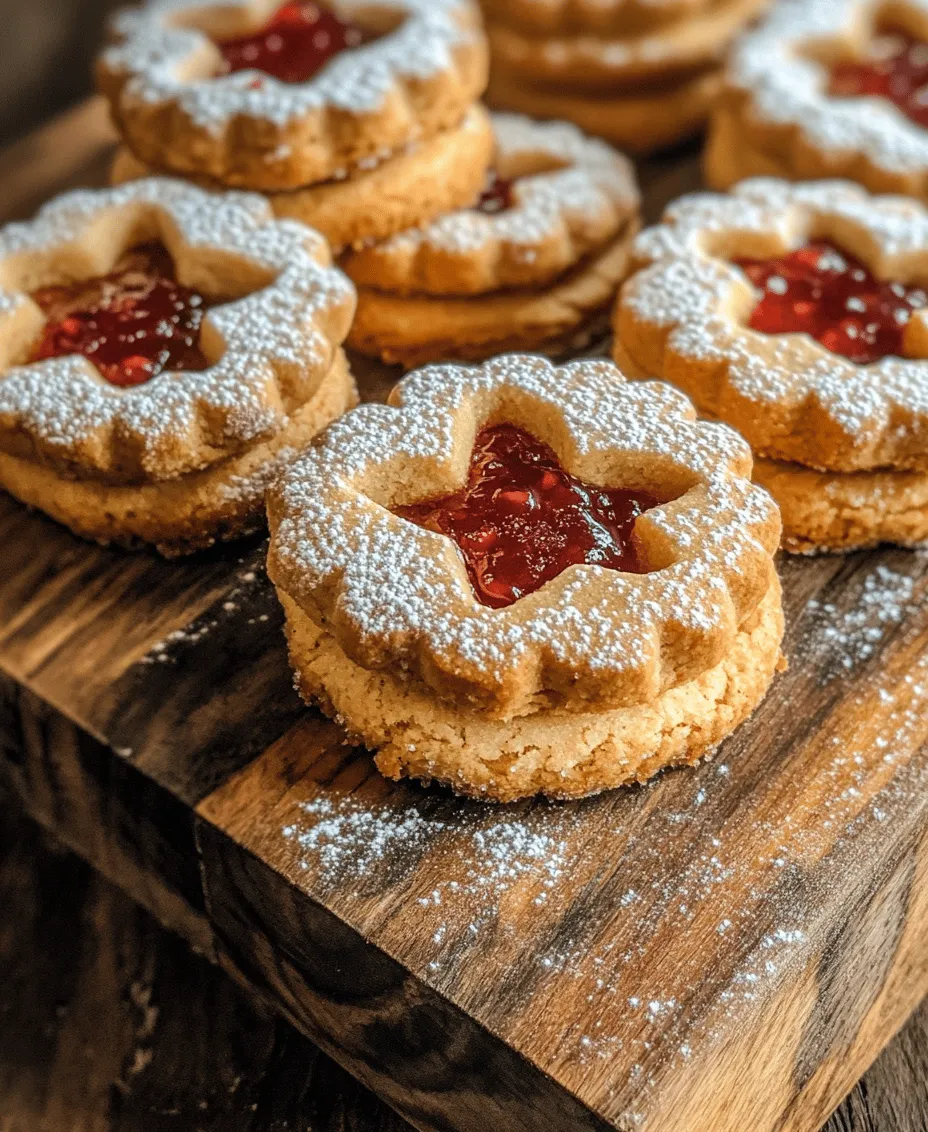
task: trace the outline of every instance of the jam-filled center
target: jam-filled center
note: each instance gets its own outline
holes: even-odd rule
[[[806,332],[828,349],[859,364],[873,363],[886,356],[902,356],[905,328],[913,312],[928,305],[928,295],[920,286],[877,280],[860,261],[832,243],[820,239],[781,257],[766,259],[739,259],[734,261],[762,293],[749,319],[750,328],[769,334]]]
[[[633,573],[648,572],[645,552],[634,530],[637,517],[660,501],[647,491],[596,487],[566,472],[552,449],[522,429],[505,423],[483,429],[476,438],[466,485],[451,496],[396,508],[395,514],[453,539],[460,549],[476,596],[483,605],[500,609],[535,591],[571,565],[585,563]]]
[[[285,83],[299,83],[308,80],[332,58],[342,52],[362,45],[366,39],[363,30],[354,24],[343,20],[329,10],[310,0],[292,0],[279,8],[264,27],[251,34],[221,41],[217,45],[225,61],[227,72],[256,70],[272,76]]]
[[[174,264],[167,250],[159,243],[146,243],[129,250],[108,274],[66,285],[45,287],[30,294],[48,319],[27,361],[33,362],[74,354],[85,356],[111,384],[124,387],[142,384],[167,370],[204,370],[210,364],[199,347],[199,333],[203,316],[210,304],[204,296],[176,281]]]
[[[502,177],[494,171],[490,171],[484,188],[475,205],[475,209],[489,215],[494,215],[509,210],[514,205],[513,181]]]
[[[928,43],[920,41],[901,31],[888,31],[875,38],[868,57],[862,60],[848,60],[839,62],[831,68],[829,94],[838,97],[881,97],[894,103],[910,120],[923,127],[928,127]]]

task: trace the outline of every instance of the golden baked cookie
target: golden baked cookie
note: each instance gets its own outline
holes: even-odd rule
[[[514,81],[554,85],[564,83],[576,93],[587,90],[627,91],[641,83],[659,83],[665,85],[675,77],[692,74],[721,62],[735,37],[768,4],[768,0],[718,0],[684,19],[636,32],[619,28],[609,39],[598,29],[568,35],[532,34],[510,24],[504,14],[497,20],[489,17],[487,29],[494,66]]]
[[[335,253],[389,237],[408,228],[423,225],[451,210],[471,204],[482,190],[493,154],[493,133],[487,113],[479,104],[473,105],[461,124],[410,145],[406,150],[340,180],[324,181],[301,189],[265,193],[276,216],[295,219],[323,233]],[[153,174],[125,145],[118,150],[111,171],[111,182],[118,184]],[[221,184],[200,176],[195,182],[214,191],[225,191]]]
[[[109,99],[116,124],[133,153],[148,166],[187,176],[206,176],[225,185],[278,192],[348,175],[365,161],[385,159],[417,141],[458,125],[486,85],[487,49],[476,8],[467,0],[389,0],[377,7],[355,0],[341,0],[337,13],[305,0],[150,0],[143,8],[118,14],[112,26],[117,41],[102,53],[98,67],[99,86]]]
[[[563,119],[574,123],[581,129],[634,154],[647,154],[682,141],[700,130],[721,87],[721,75],[717,68],[664,85],[639,90],[607,92],[574,91],[557,84],[530,83],[497,67],[492,70],[486,101],[492,107],[520,112],[539,118]]]
[[[717,0],[480,0],[487,22],[502,22],[531,34],[563,35],[568,34],[633,35],[699,14],[714,4]]]
[[[702,413],[734,425],[767,462],[764,482],[782,505],[787,543],[842,548],[887,540],[920,541],[919,524],[928,528],[928,513],[912,525],[912,494],[928,471],[928,295],[922,286],[928,261],[928,211],[915,201],[893,196],[873,197],[849,182],[792,183],[759,178],[742,183],[729,194],[694,193],[670,205],[661,224],[641,234],[634,246],[636,272],[625,286],[615,312],[616,359],[630,374],[664,378],[690,393]],[[877,495],[896,500],[881,517]]]
[[[525,349],[560,351],[602,320],[626,271],[628,242],[636,229],[639,197],[631,164],[604,143],[588,138],[568,123],[537,123],[519,115],[493,115],[496,149],[491,179],[475,205],[440,218],[423,229],[411,230],[342,257],[341,266],[359,287],[358,310],[348,343],[360,352],[412,366],[425,361],[454,358],[481,360],[499,351]]]
[[[33,221],[0,229],[0,261],[4,288],[0,295],[0,486],[90,538],[129,545],[151,541],[166,553],[180,553],[260,526],[264,488],[292,450],[357,401],[352,379],[340,350],[354,310],[354,288],[332,264],[324,239],[293,221],[278,221],[262,197],[243,193],[211,194],[182,182],[150,178],[109,190],[71,192],[46,205]]]
[[[750,483],[750,450],[724,425],[698,422],[687,399],[665,384],[627,383],[609,362],[587,361],[556,368],[542,358],[510,354],[476,369],[440,365],[417,372],[395,387],[387,406],[369,405],[348,414],[288,468],[269,495],[269,571],[286,609],[291,657],[302,692],[342,721],[350,735],[378,751],[377,764],[387,775],[441,780],[460,792],[505,802],[537,793],[560,797],[580,796],[643,778],[672,763],[697,761],[756,707],[780,662],[783,611],[772,556],[779,538],[779,516],[768,494]]]
[[[898,192],[928,200],[928,111],[921,93],[928,78],[928,3],[912,0],[890,5],[876,0],[781,0],[758,29],[743,38],[732,52],[724,93],[716,107],[705,162],[706,179],[716,188],[725,188],[747,176],[773,172],[795,180],[843,177],[860,182],[873,192]]]

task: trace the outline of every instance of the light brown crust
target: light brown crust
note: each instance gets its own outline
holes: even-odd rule
[[[627,383],[611,363],[591,359],[556,368],[538,356],[508,355],[476,368],[449,365],[424,368],[395,387],[387,406],[367,405],[341,419],[289,467],[269,496],[269,576],[363,668],[405,672],[429,686],[437,697],[502,720],[548,710],[589,712],[644,703],[718,665],[776,575],[771,557],[781,537],[779,515],[768,494],[750,483],[750,452],[740,437],[724,425],[696,421],[691,403],[665,383]],[[641,487],[669,500],[639,517],[635,530],[653,570],[643,575],[575,565],[505,609],[489,609],[478,602],[453,541],[390,513],[398,505],[444,495],[462,481],[480,427],[499,420],[520,425],[554,447],[567,469],[590,482]]]
[[[581,0],[479,0],[488,22],[497,21],[522,30],[529,34],[547,35],[598,34],[604,36],[633,35],[694,17],[713,5],[714,0]]]
[[[373,169],[355,172],[351,177],[282,192],[265,194],[276,217],[295,219],[324,234],[334,253],[388,238],[411,227],[420,226],[452,210],[469,205],[480,194],[493,154],[493,134],[487,113],[480,105],[472,106],[462,123],[411,146],[408,150],[378,163]],[[111,182],[118,184],[150,175],[152,171],[125,146],[118,150],[111,171]],[[194,178],[203,187],[220,193],[225,187],[206,178]]]
[[[666,82],[721,62],[734,37],[766,6],[769,0],[719,0],[685,20],[665,24],[640,32],[618,31],[613,38],[605,38],[601,31],[554,37],[550,33],[530,34],[509,24],[503,16],[499,22],[489,19],[487,28],[493,65],[510,76],[534,83],[553,85],[563,83],[576,91],[615,90],[643,82]]]
[[[392,0],[377,10],[359,0],[343,0],[341,8],[363,19],[375,18],[384,36],[335,59],[305,84],[285,84],[265,75],[255,90],[252,71],[218,77],[222,58],[204,29],[220,18],[226,36],[261,25],[275,8],[265,0],[236,0],[219,11],[200,0],[154,0],[141,10],[123,13],[113,25],[119,41],[101,55],[97,70],[98,85],[110,102],[115,123],[137,157],[147,165],[187,176],[206,176],[227,186],[272,191],[293,189],[346,174],[360,162],[400,151],[411,143],[456,126],[487,85],[487,49],[476,8],[467,0]]]
[[[645,704],[588,714],[549,711],[504,722],[440,701],[423,685],[404,681],[393,672],[367,671],[352,662],[329,633],[317,626],[293,600],[282,594],[290,656],[302,696],[342,723],[352,738],[377,751],[376,765],[386,777],[440,781],[460,794],[488,801],[511,802],[540,793],[556,799],[577,798],[649,778],[668,766],[696,764],[747,718],[762,700],[781,662],[783,619],[779,581],[775,579],[753,614],[742,624],[725,656],[711,669]]]
[[[501,352],[538,351],[557,356],[587,336],[590,325],[600,326],[628,269],[631,232],[622,236],[572,272],[543,289],[513,290],[475,297],[400,296],[365,287],[359,288],[357,313],[346,343],[358,352],[409,368],[439,360],[483,360]]]
[[[775,155],[766,153],[761,147],[763,131],[754,132],[742,128],[738,116],[727,102],[720,100],[712,112],[702,159],[703,174],[707,184],[717,190],[726,191],[742,180],[755,177],[779,177],[789,179],[788,165]]]
[[[487,103],[493,107],[512,110],[536,117],[569,120],[586,132],[604,139],[622,149],[637,154],[647,154],[675,144],[699,132],[707,118],[712,104],[721,86],[721,73],[715,69],[671,84],[636,93],[578,94],[527,82],[507,73],[502,68],[494,68],[487,93]]]
[[[344,355],[340,350],[330,371],[311,398],[293,413],[286,425],[270,439],[257,444],[242,453],[202,470],[162,483],[118,486],[92,481],[67,479],[50,467],[0,452],[0,486],[25,504],[37,508],[82,537],[104,544],[115,544],[129,549],[150,543],[166,558],[184,555],[261,529],[265,522],[264,497],[266,489],[284,465],[323,428],[358,403],[356,387]]]
[[[928,543],[928,474],[917,472],[878,471],[874,472],[838,473],[821,472],[795,464],[759,458],[755,461],[753,478],[770,492],[780,507],[783,520],[783,547],[790,551],[800,553],[848,552],[887,543],[905,546],[919,546]]]
[[[496,145],[493,167],[496,176],[512,183],[513,204],[502,212],[489,215],[475,208],[449,213],[426,227],[410,231],[343,257],[340,265],[356,284],[399,295],[432,295],[453,297],[487,294],[510,288],[544,287],[612,240],[638,213],[639,197],[632,163],[603,142],[588,137],[570,123],[561,122],[539,123],[518,114],[493,114]]]

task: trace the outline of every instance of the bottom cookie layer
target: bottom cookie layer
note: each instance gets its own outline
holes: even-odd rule
[[[0,486],[25,504],[37,508],[81,536],[97,542],[132,548],[151,543],[166,557],[176,557],[262,529],[265,521],[264,493],[276,474],[314,435],[357,403],[357,389],[342,351],[314,396],[292,414],[286,427],[270,439],[218,464],[173,480],[138,485],[112,486],[93,481],[67,479],[48,466],[0,452]]]
[[[721,86],[721,73],[715,70],[684,79],[669,86],[645,90],[639,93],[591,94],[572,93],[561,88],[534,85],[494,68],[486,98],[490,107],[521,112],[540,118],[567,119],[586,132],[600,137],[623,149],[640,155],[671,146],[697,133],[704,123]]]
[[[286,613],[290,654],[301,694],[343,724],[350,735],[374,751],[377,767],[386,777],[440,781],[460,794],[506,803],[541,793],[556,799],[576,798],[649,778],[664,767],[697,763],[748,717],[763,698],[781,662],[780,646],[784,627],[778,580],[739,632],[726,659],[700,677],[668,691],[651,704],[595,713],[550,711],[502,722],[446,703],[386,671],[370,671],[353,664],[328,632],[318,627],[289,596],[278,591]]]
[[[732,111],[726,108],[717,108],[712,115],[703,156],[703,171],[707,183],[714,189],[725,191],[740,181],[752,177],[771,177],[793,179],[786,163],[754,146],[742,136],[742,132]],[[828,176],[823,160],[822,176]]]
[[[555,355],[584,344],[579,340],[601,325],[628,270],[630,242],[635,230],[629,226],[620,238],[545,289],[501,291],[474,297],[400,296],[364,287],[359,288],[357,313],[346,343],[360,353],[410,368],[432,362],[453,360],[480,361],[503,352],[541,352]]]
[[[888,543],[906,546],[928,543],[928,473],[887,471],[844,473],[818,471],[796,464],[757,457],[752,478],[768,490],[780,507],[783,520],[783,547],[793,552],[806,554],[850,551]]]
[[[461,125],[423,141],[367,170],[342,180],[334,180],[289,191],[264,193],[278,217],[296,219],[322,232],[335,252],[386,239],[410,228],[424,226],[439,216],[472,204],[484,187],[495,144],[489,117],[482,106],[473,106]],[[137,159],[125,146],[116,153],[110,176],[114,185],[157,173]],[[196,182],[208,189],[223,191],[225,186],[201,177]]]

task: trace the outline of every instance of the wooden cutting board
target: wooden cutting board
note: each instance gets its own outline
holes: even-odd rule
[[[287,1017],[420,1128],[436,1130],[715,1132],[814,1132],[928,989],[928,555],[897,551],[782,561],[791,663],[756,716],[703,767],[578,804],[487,807],[379,778],[365,752],[347,747],[337,726],[302,708],[291,688],[276,600],[263,571],[259,539],[178,563],[95,548],[0,496],[0,777],[47,826]],[[98,104],[91,103],[0,159],[0,210],[21,216],[65,183],[99,181],[111,140]],[[694,160],[686,157],[645,168],[649,213],[696,182]],[[367,395],[380,395],[391,376],[367,366],[360,376]]]

